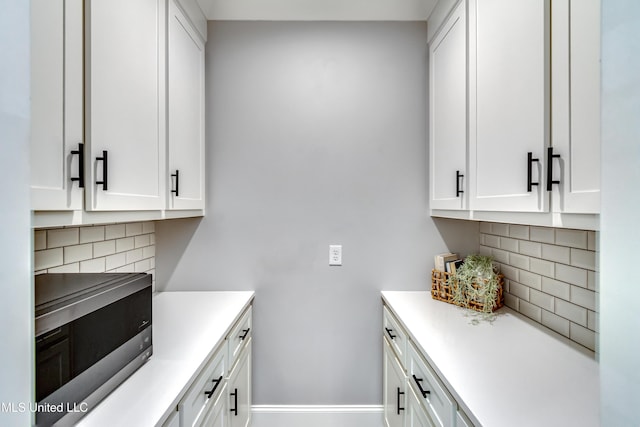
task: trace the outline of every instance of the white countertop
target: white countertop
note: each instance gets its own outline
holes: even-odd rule
[[[432,299],[429,292],[381,292],[384,300],[466,413],[476,424],[488,427],[599,426],[599,370],[591,352],[572,343],[549,330],[544,329],[506,307],[499,310],[497,318],[492,324],[482,321],[477,325],[470,324],[471,317],[465,317],[465,309]]]
[[[253,299],[254,292],[162,292],[153,295],[153,354],[148,362],[133,374],[96,407],[80,420],[78,426],[140,427],[157,425],[173,410],[191,382],[202,368],[207,360],[223,342],[230,329]]]

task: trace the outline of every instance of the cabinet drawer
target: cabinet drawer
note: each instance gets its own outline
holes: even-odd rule
[[[455,415],[457,406],[452,398],[437,378],[435,374],[411,342],[408,351],[408,357],[409,361],[408,366],[408,379],[419,398],[426,408],[436,426],[442,426],[442,427],[454,425]]]
[[[383,335],[387,338],[404,370],[407,365],[406,355],[407,349],[407,335],[401,327],[400,327],[398,322],[390,311],[384,306],[383,321]]]
[[[227,337],[229,356],[228,371],[231,371],[238,358],[238,356],[242,350],[246,342],[248,342],[252,335],[251,326],[252,328],[252,308],[249,307]]]
[[[215,353],[179,404],[178,409],[180,416],[180,426],[182,427],[199,425],[202,420],[202,415],[206,413],[209,407],[219,396],[225,384],[226,364],[227,353],[226,346],[222,345]]]

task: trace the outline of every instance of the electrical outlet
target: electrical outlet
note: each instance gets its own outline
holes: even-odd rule
[[[329,265],[332,266],[341,266],[342,264],[342,245],[330,245],[329,250]]]

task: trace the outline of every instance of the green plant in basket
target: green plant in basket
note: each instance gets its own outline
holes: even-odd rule
[[[450,274],[448,280],[448,284],[453,291],[453,300],[455,304],[463,307],[470,308],[469,302],[476,302],[482,305],[483,309],[482,312],[491,316],[493,310],[497,305],[497,301],[500,283],[498,274],[495,270],[493,264],[493,258],[489,256],[475,255],[470,255],[465,258],[464,262],[455,272]]]

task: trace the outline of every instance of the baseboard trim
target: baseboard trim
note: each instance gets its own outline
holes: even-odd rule
[[[372,413],[383,414],[383,405],[252,405],[252,413],[267,413],[271,414],[276,413],[316,413],[321,414],[338,413],[342,414],[351,413]]]

